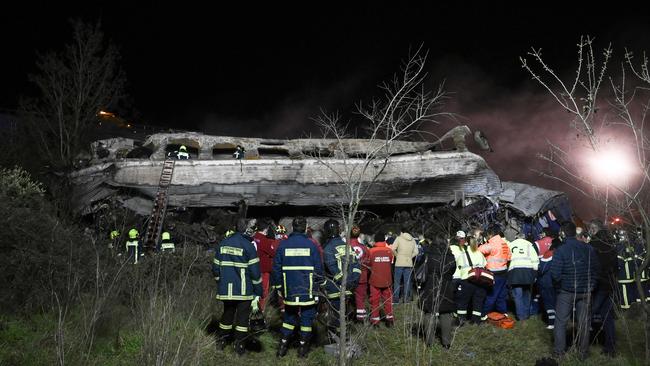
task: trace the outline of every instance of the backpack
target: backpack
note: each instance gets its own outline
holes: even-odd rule
[[[421,287],[424,282],[426,281],[428,257],[424,255],[424,260],[420,261],[415,267],[413,277],[417,286]]]
[[[514,328],[515,320],[501,313],[497,312],[490,312],[487,316],[487,321],[491,324],[503,329],[510,329]]]

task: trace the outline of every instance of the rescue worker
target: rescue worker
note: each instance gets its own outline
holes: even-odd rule
[[[352,249],[348,247],[340,235],[340,230],[339,221],[332,219],[328,219],[324,224],[323,229],[326,242],[324,248],[324,271],[326,279],[325,286],[325,290],[330,308],[330,312],[333,316],[330,321],[329,327],[332,334],[339,335],[339,316],[340,302],[346,300],[346,297],[351,295],[357,284],[361,273],[361,269]],[[347,277],[345,293],[341,293],[342,280],[343,276],[343,264],[346,259],[348,264],[347,271]]]
[[[298,353],[299,358],[305,358],[309,352],[312,329],[312,325],[317,313],[318,295],[317,291],[324,280],[320,254],[316,246],[306,235],[307,222],[305,218],[299,216],[294,218],[292,223],[293,231],[287,239],[280,242],[273,260],[272,277],[272,284],[284,299],[285,308],[281,332],[282,336],[276,353],[277,357],[283,357],[287,354],[290,338],[298,324],[300,324],[300,337]]]
[[[629,241],[627,234],[624,230],[618,230],[616,235],[618,240],[617,249],[618,267],[619,271],[618,276],[618,289],[620,293],[620,305],[622,309],[629,309],[632,303],[640,301],[640,298],[635,281],[636,267],[635,263],[637,255],[633,246]]]
[[[224,306],[223,314],[219,323],[217,349],[222,350],[232,339],[234,326],[234,348],[237,355],[245,354],[244,341],[248,333],[249,318],[251,310],[258,307],[260,297],[262,293],[259,259],[252,243],[252,239],[244,235],[247,228],[247,220],[239,219],[237,223],[237,232],[224,239],[217,248],[212,269],[217,285],[217,292],[216,299],[221,300]]]
[[[244,158],[245,154],[245,150],[241,145],[237,145],[236,148],[235,152],[233,154],[233,158],[240,160]]]
[[[507,311],[507,287],[508,263],[511,258],[511,253],[507,243],[498,233],[502,230],[496,225],[492,225],[485,231],[488,238],[488,242],[482,245],[477,249],[486,257],[486,269],[490,270],[494,275],[494,285],[487,292],[487,296],[482,312],[483,320],[487,319],[487,314],[493,311],[495,311],[505,315]]]
[[[166,231],[162,233],[161,238],[160,251],[163,253],[170,253],[168,252],[174,253],[175,251],[175,245],[171,239],[171,236],[169,232]]]
[[[518,233],[517,238],[508,244],[511,253],[511,257],[507,275],[507,283],[510,288],[511,294],[515,304],[515,312],[519,321],[525,321],[530,317],[531,313],[532,287],[537,277],[537,272],[539,265],[539,258],[535,249],[530,241],[523,237],[523,233]]]
[[[187,160],[191,157],[190,156],[185,145],[181,145],[176,155],[177,159],[180,160]]]
[[[351,230],[350,239],[350,244],[355,253],[356,258],[361,268],[361,273],[359,281],[355,291],[356,317],[356,322],[365,322],[367,318],[366,304],[366,300],[368,292],[368,272],[370,261],[369,263],[368,249],[364,244],[360,243],[359,238],[361,234],[360,226],[354,225]]]
[[[576,226],[571,222],[567,222],[562,227],[560,236],[564,238],[564,243],[554,251],[551,267],[551,274],[553,281],[559,285],[556,303],[556,315],[554,331],[554,355],[559,358],[564,354],[566,347],[566,326],[573,313],[574,315],[575,323],[579,325],[577,329],[578,337],[574,343],[578,349],[580,359],[584,360],[587,356],[589,345],[589,311],[591,300],[591,294],[595,287],[597,282],[599,267],[598,258],[592,247],[576,239]]]
[[[555,322],[555,314],[556,292],[552,279],[550,270],[552,263],[554,250],[562,243],[550,237],[552,245],[546,249],[540,251],[541,257],[539,257],[539,268],[537,276],[537,284],[539,292],[541,296],[542,304],[546,314],[547,325],[546,329],[553,330]],[[541,248],[545,248],[545,245],[537,245]]]
[[[138,240],[139,236],[139,232],[134,228],[131,228],[128,233],[129,239],[126,243],[125,247],[127,255],[129,258],[133,257],[134,262],[132,263],[137,264],[140,256],[142,255],[140,245]]]
[[[391,264],[394,258],[393,253],[385,241],[386,238],[384,232],[377,232],[374,237],[375,241],[374,245],[368,252],[368,260],[370,267],[369,272],[370,302],[371,312],[370,323],[374,326],[378,326],[380,322],[380,309],[383,307],[387,327],[391,327],[394,323],[394,318],[392,304],[392,283]]]
[[[456,264],[456,268],[452,277],[456,287],[454,299],[457,308],[456,312],[461,326],[469,316],[469,320],[475,324],[480,324],[482,317],[482,312],[486,295],[486,289],[467,280],[469,276],[469,272],[472,268],[481,267],[485,267],[486,261],[482,253],[478,250],[477,243],[477,239],[473,236],[469,238],[469,245],[467,245],[465,232],[461,230],[456,233],[456,237],[452,242],[450,249],[454,257]],[[467,312],[471,307],[471,313]]]
[[[287,239],[288,237],[286,233],[286,229],[285,226],[281,225],[278,225],[276,228],[276,232],[275,239],[279,241]]]
[[[273,261],[275,256],[278,243],[273,232],[266,222],[260,222],[260,227],[265,227],[264,229],[256,233],[253,238],[256,244],[258,256],[260,259],[260,267],[262,278],[262,286],[263,294],[259,304],[261,309],[263,312],[269,293],[271,276],[273,265]]]
[[[425,251],[426,279],[422,286],[419,299],[419,307],[421,311],[422,327],[419,333],[423,333],[427,345],[433,345],[437,328],[440,328],[442,347],[448,350],[451,346],[454,314],[456,307],[454,300],[454,287],[452,283],[453,275],[456,269],[455,259],[447,243],[446,237],[439,235],[434,237],[431,245],[426,246]]]
[[[112,249],[118,246],[119,239],[120,235],[120,232],[117,230],[112,230],[110,233],[110,240],[108,246],[109,249]]]

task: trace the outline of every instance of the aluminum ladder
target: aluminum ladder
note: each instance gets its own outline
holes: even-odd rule
[[[167,192],[172,179],[175,163],[175,159],[166,159],[163,164],[157,192],[155,197],[151,215],[149,219],[144,242],[144,252],[151,252],[156,250],[161,234],[167,206]]]

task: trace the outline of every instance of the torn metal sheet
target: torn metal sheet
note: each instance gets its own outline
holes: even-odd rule
[[[506,181],[502,182],[503,190],[498,199],[506,206],[516,209],[524,215],[531,217],[548,210],[553,209],[556,215],[560,215],[559,219],[570,219],[570,208],[568,208],[568,199],[564,192],[550,190],[539,187],[526,184]]]

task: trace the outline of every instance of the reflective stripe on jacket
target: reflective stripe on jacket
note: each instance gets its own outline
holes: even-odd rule
[[[218,285],[216,298],[220,300],[251,300],[256,296],[262,296],[261,275],[257,254],[251,240],[240,233],[236,233],[221,242],[216,250],[215,256],[212,269]]]
[[[508,244],[511,252],[511,259],[508,268],[508,278],[507,283],[510,285],[525,285],[532,284],[535,282],[539,265],[539,258],[534,248],[532,243],[522,238],[518,238]]]
[[[342,269],[343,261],[346,251],[346,244],[341,237],[335,237],[328,240],[324,248],[324,262],[325,266],[324,271],[327,279],[325,289],[328,298],[332,299],[341,297],[340,288],[342,281],[343,274]],[[348,267],[346,295],[351,295],[354,288],[357,285],[361,272],[359,263],[356,261],[356,257],[352,248],[348,248],[349,252],[348,259]]]
[[[488,240],[489,241],[478,248],[481,253],[485,255],[487,264],[486,268],[491,271],[496,272],[505,272],[508,268],[508,263],[511,258],[511,253],[508,245],[506,241],[497,234]]]
[[[455,258],[456,265],[456,269],[453,275],[453,279],[459,279],[463,280],[468,278],[471,267],[467,258],[466,252],[469,253],[472,262],[473,268],[482,267],[484,268],[486,264],[486,260],[483,254],[479,250],[473,251],[470,248],[466,247],[467,251],[463,250],[457,245],[451,245],[450,248]]]
[[[284,299],[284,303],[288,305],[294,305],[305,306],[315,304],[319,286],[323,280],[323,272],[320,254],[315,244],[302,233],[297,233],[293,232],[286,240],[281,241],[278,247],[273,260],[273,267],[271,273],[271,285],[277,289],[281,289]]]

